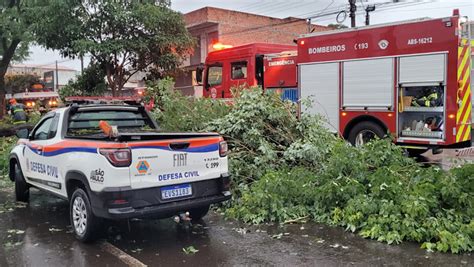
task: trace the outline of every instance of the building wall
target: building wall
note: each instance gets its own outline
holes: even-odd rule
[[[45,74],[43,73],[53,71],[54,73],[53,77],[55,81],[55,89],[57,84],[60,89],[67,84],[70,79],[74,80],[80,72],[73,69],[62,67],[58,67],[58,81],[56,81],[56,69],[48,67],[40,67],[23,65],[13,66],[8,67],[7,74],[30,74],[35,75],[43,79]]]

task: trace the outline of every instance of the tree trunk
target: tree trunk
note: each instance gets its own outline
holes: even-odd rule
[[[116,85],[113,76],[114,76],[112,72],[111,67],[109,63],[105,63],[106,76],[107,78],[108,86],[111,90],[113,98],[114,97],[116,96]]]
[[[3,74],[1,77],[0,75],[0,119],[3,119],[3,117],[6,113],[6,103],[5,94],[6,90],[5,85],[5,79]]]
[[[0,118],[4,118],[3,117],[5,113],[5,96],[6,92],[5,83],[5,75],[9,65],[14,55],[16,49],[20,42],[20,39],[13,39],[8,47],[6,44],[7,40],[4,38],[2,38],[2,42],[4,47],[2,58],[0,61]]]

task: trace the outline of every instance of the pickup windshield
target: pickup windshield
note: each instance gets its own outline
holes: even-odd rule
[[[96,110],[92,111],[77,112],[69,118],[68,129],[68,136],[81,136],[102,135],[102,132],[99,127],[99,122],[104,121],[113,126],[117,126],[120,131],[132,132],[139,131],[146,131],[155,130],[155,127],[148,116],[142,112],[130,110]]]

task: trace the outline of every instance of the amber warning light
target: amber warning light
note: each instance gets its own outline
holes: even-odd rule
[[[227,45],[220,43],[216,43],[214,44],[213,45],[213,49],[216,50],[221,50],[229,48],[230,48],[234,47],[231,45]]]

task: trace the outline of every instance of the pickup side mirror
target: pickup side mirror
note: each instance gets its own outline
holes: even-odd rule
[[[29,130],[26,128],[22,128],[24,129],[18,129],[16,132],[16,136],[21,139],[25,139],[29,138]]]
[[[196,80],[197,84],[202,86],[203,82],[203,76],[204,66],[201,65],[197,67],[196,72]]]

